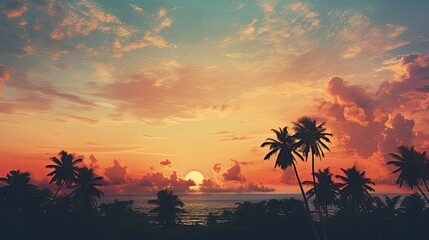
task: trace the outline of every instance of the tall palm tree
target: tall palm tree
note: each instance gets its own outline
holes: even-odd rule
[[[338,197],[340,188],[340,184],[334,182],[332,178],[333,174],[331,173],[329,168],[318,171],[315,175],[317,180],[316,187],[310,188],[307,192],[308,198],[314,198],[324,209],[326,217],[329,217],[328,212],[328,207],[336,204]],[[303,184],[306,185],[312,185],[315,184],[311,181],[304,181]]]
[[[181,221],[180,220],[179,214],[184,212],[183,208],[184,204],[179,198],[178,196],[173,194],[171,190],[166,189],[158,192],[157,195],[157,199],[149,200],[147,204],[153,204],[158,206],[150,211],[152,213],[156,213],[158,222],[161,226],[166,227],[171,226],[175,224],[177,220]]]
[[[30,184],[30,173],[26,172],[22,172],[19,170],[12,170],[7,174],[5,178],[0,178],[0,182],[7,184],[1,188],[0,191],[3,199],[14,206],[19,207],[17,208],[22,208],[25,204],[30,198],[31,194],[33,194],[36,188],[34,185]]]
[[[279,130],[271,129],[276,135],[276,139],[271,138],[267,138],[265,142],[262,143],[260,147],[264,147],[268,146],[270,151],[266,155],[263,160],[269,160],[273,156],[277,155],[277,156],[274,168],[278,167],[277,166],[284,170],[291,166],[293,167],[301,192],[308,213],[309,219],[313,232],[315,239],[320,239],[310,214],[310,210],[307,198],[302,185],[296,166],[295,162],[297,157],[302,160],[304,159],[297,150],[296,143],[294,136],[290,135],[287,127],[279,128]]]
[[[411,190],[413,187],[417,187],[425,199],[429,204],[429,200],[419,185],[422,183],[426,184],[427,176],[426,167],[426,152],[420,153],[415,150],[413,145],[411,148],[404,146],[399,146],[397,149],[398,154],[394,153],[388,153],[394,160],[386,162],[388,165],[392,165],[398,168],[391,173],[400,173],[396,182],[401,188],[404,182],[405,182]]]
[[[301,151],[304,155],[307,162],[309,154],[311,154],[312,165],[312,169],[313,187],[317,188],[316,182],[314,156],[321,158],[320,161],[324,155],[324,150],[330,150],[326,143],[331,143],[330,138],[328,138],[333,136],[333,134],[326,132],[328,130],[324,127],[326,123],[324,122],[318,125],[317,125],[316,121],[306,116],[299,119],[293,123],[295,132],[294,137],[298,139],[296,144]],[[320,207],[319,198],[315,198],[315,205],[319,215],[322,225],[323,234],[325,239],[327,239],[327,234],[323,222],[323,216]]]
[[[375,185],[375,183],[371,181],[371,179],[365,177],[365,171],[359,171],[354,165],[352,168],[346,169],[341,168],[345,176],[339,175],[334,176],[344,182],[339,184],[341,184],[340,196],[340,200],[343,206],[348,206],[355,210],[362,210],[366,211],[366,205],[372,198],[369,192],[376,191],[369,185]]]
[[[71,193],[73,199],[81,203],[82,206],[88,209],[92,209],[92,208],[97,206],[96,198],[100,198],[104,193],[96,187],[102,186],[100,182],[103,178],[94,174],[93,170],[86,167],[78,168],[78,173],[76,183],[73,187],[74,189]]]
[[[73,155],[68,153],[64,150],[59,153],[60,158],[52,157],[51,159],[55,164],[51,165],[47,165],[46,168],[55,169],[46,176],[52,176],[50,183],[55,182],[58,188],[54,196],[54,198],[56,197],[59,191],[60,191],[64,184],[68,187],[71,187],[76,180],[78,173],[78,168],[77,164],[83,161],[80,159],[74,159]]]

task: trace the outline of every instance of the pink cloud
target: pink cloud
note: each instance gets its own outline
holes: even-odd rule
[[[229,181],[245,181],[245,177],[243,176],[241,172],[241,168],[239,164],[236,161],[233,166],[226,170],[226,172],[222,174],[224,180]]]
[[[322,98],[318,103],[319,111],[327,117],[328,127],[335,135],[336,145],[346,149],[351,154],[356,153],[359,157],[369,159],[361,163],[369,167],[380,168],[371,170],[375,175],[388,173],[385,163],[389,152],[394,152],[397,146],[401,145],[421,147],[425,146],[425,141],[421,136],[426,134],[426,117],[428,113],[429,102],[426,93],[421,91],[427,84],[429,77],[429,55],[413,54],[398,59],[399,74],[392,80],[384,81],[376,91],[372,92],[359,85],[353,85],[339,77],[334,77],[329,81],[327,90],[331,97],[330,101]]]
[[[113,162],[113,166],[109,167],[105,169],[104,174],[111,182],[113,184],[121,184],[126,182],[127,172],[127,166],[121,166],[121,165],[118,160],[114,159]]]
[[[13,73],[16,71],[12,68],[4,65],[0,65],[0,88],[1,88],[5,81],[10,79],[12,73]]]
[[[26,5],[19,2],[9,2],[6,6],[4,11],[5,15],[9,18],[15,18],[20,17],[28,10]]]

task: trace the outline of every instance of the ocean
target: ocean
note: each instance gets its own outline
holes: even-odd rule
[[[302,199],[301,194],[237,194],[178,194],[181,201],[185,204],[183,209],[187,212],[182,215],[182,224],[188,225],[199,224],[205,224],[207,216],[210,212],[217,214],[221,214],[224,209],[231,209],[236,207],[236,203],[246,201],[255,202],[273,199],[293,198]],[[120,201],[133,200],[134,204],[133,208],[136,210],[141,211],[146,213],[156,206],[146,203],[151,199],[155,199],[156,195],[128,194],[112,194],[103,196],[99,203],[108,203],[112,202],[116,199]]]
[[[285,198],[294,198],[302,200],[301,194],[248,194],[242,193],[220,194],[216,193],[206,194],[188,194],[184,193],[178,195],[181,201],[185,204],[183,209],[187,212],[182,215],[182,224],[186,225],[201,224],[205,224],[206,222],[207,215],[211,212],[215,214],[221,214],[224,209],[231,209],[237,207],[236,203],[245,201],[256,202],[266,200],[275,199],[279,200]],[[103,196],[98,203],[108,203],[112,202],[116,199],[120,201],[133,200],[134,202],[133,208],[136,210],[141,211],[146,213],[156,206],[146,203],[151,199],[155,199],[157,195],[129,194],[111,194]],[[372,196],[382,197],[384,194],[379,193]],[[390,197],[397,195],[398,194],[386,194]],[[318,218],[317,214],[313,213],[315,218]],[[312,203],[309,207],[313,208]],[[310,209],[313,211],[316,209]]]

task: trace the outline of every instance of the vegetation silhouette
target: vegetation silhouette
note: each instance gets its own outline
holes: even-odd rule
[[[429,204],[429,199],[423,191],[419,185],[423,183],[426,187],[427,191],[429,192],[426,181],[427,181],[429,177],[428,170],[428,161],[426,156],[426,152],[421,153],[416,151],[413,146],[409,148],[405,146],[400,146],[396,149],[399,154],[391,153],[389,155],[396,160],[386,162],[388,165],[392,165],[398,168],[391,173],[400,173],[396,182],[401,188],[404,182],[405,182],[411,190],[413,187],[417,187],[420,192]]]
[[[333,137],[333,134],[326,132],[328,130],[323,126],[327,123],[324,122],[319,125],[317,125],[316,121],[306,116],[300,118],[295,122],[293,123],[295,132],[294,136],[297,140],[296,144],[305,157],[306,162],[310,153],[311,155],[313,188],[316,189],[315,193],[318,194],[315,172],[315,167],[314,158],[315,156],[320,158],[320,161],[324,155],[323,150],[330,150],[326,143],[331,143],[329,137]],[[314,203],[319,215],[320,220],[322,224],[322,228],[323,238],[326,240],[328,239],[326,230],[324,226],[324,221],[320,206],[319,200],[316,196]]]
[[[365,171],[361,171],[356,168],[356,166],[351,167],[353,168],[346,169],[340,168],[344,175],[336,175],[335,177],[343,181],[340,185],[341,186],[340,193],[340,201],[341,207],[351,210],[357,213],[362,211],[366,213],[368,204],[372,201],[372,197],[369,192],[374,192],[375,190],[369,185],[375,185],[375,183],[371,181],[371,179],[365,177]]]
[[[167,189],[163,189],[157,193],[157,199],[149,200],[147,204],[153,204],[159,206],[149,211],[156,214],[157,222],[163,227],[170,227],[180,222],[180,214],[186,212],[182,208],[184,207],[184,203],[181,201],[177,195],[174,195],[172,191]]]
[[[76,180],[75,185],[71,187],[75,189],[71,193],[73,199],[77,200],[84,209],[89,210],[97,207],[97,202],[96,198],[100,198],[104,193],[96,187],[101,186],[100,181],[104,179],[99,176],[95,176],[93,169],[90,169],[86,167],[78,168],[78,174]]]
[[[302,195],[302,200],[294,198],[239,202],[234,208],[226,209],[221,212],[207,212],[205,224],[186,225],[180,220],[186,212],[183,210],[184,204],[170,189],[159,191],[156,199],[147,202],[157,206],[148,212],[137,210],[132,200],[107,202],[98,205],[97,200],[102,197],[102,177],[95,174],[94,170],[85,166],[81,159],[76,159],[65,151],[61,151],[58,158],[50,158],[55,163],[46,167],[54,170],[48,174],[51,183],[55,183],[58,187],[53,194],[49,189],[41,189],[32,183],[30,173],[19,170],[12,170],[0,179],[0,239],[7,239],[130,239],[208,239],[276,239],[280,237],[286,237],[290,239],[318,239],[318,230],[325,228],[330,240],[357,239],[373,240],[386,239],[426,239],[429,219],[429,210],[425,190],[429,192],[427,186],[429,174],[426,152],[420,152],[411,147],[399,146],[396,153],[391,153],[387,165],[396,167],[391,174],[398,174],[396,182],[400,187],[405,184],[411,189],[418,188],[419,192],[405,196],[397,195],[374,196],[374,183],[365,171],[355,167],[341,169],[342,174],[333,176],[330,168],[320,169],[313,174],[315,181],[301,181],[298,172],[297,159],[304,160],[305,149],[299,146],[296,134],[289,134],[287,126],[274,131],[276,138],[268,138],[260,147],[269,147],[265,160],[276,157],[275,168],[279,167],[283,170],[292,166]],[[309,200],[324,209],[323,223],[315,216],[310,215]],[[303,184],[309,187],[305,194]],[[156,221],[151,220],[152,215]]]
[[[77,164],[83,161],[80,159],[74,159],[73,155],[68,153],[64,151],[62,151],[58,154],[61,158],[53,157],[50,159],[56,164],[47,165],[46,168],[55,169],[47,175],[52,177],[49,183],[56,182],[58,189],[54,195],[55,198],[65,183],[66,187],[71,187],[74,182],[76,181],[78,173],[78,168]]]
[[[287,126],[283,128],[279,128],[279,130],[273,129],[272,130],[276,135],[276,139],[271,138],[267,138],[260,147],[264,147],[268,146],[270,150],[263,159],[268,160],[273,156],[277,155],[275,165],[275,169],[277,166],[284,170],[291,166],[292,166],[294,170],[296,178],[298,182],[305,205],[307,209],[309,221],[311,225],[312,231],[316,240],[320,239],[319,235],[310,214],[310,209],[307,198],[302,185],[297,169],[295,162],[296,160],[295,156],[303,160],[303,158],[298,151],[296,139],[294,136],[289,134]]]
[[[331,173],[329,167],[323,170],[320,170],[314,174],[316,178],[316,183],[309,181],[304,181],[303,184],[308,185],[314,186],[308,190],[307,194],[309,198],[313,198],[323,208],[325,213],[325,217],[328,218],[329,216],[328,207],[333,206],[338,202],[338,198],[341,184],[334,182],[332,178],[333,174]]]

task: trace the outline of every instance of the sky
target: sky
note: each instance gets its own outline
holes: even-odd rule
[[[84,163],[105,178],[105,193],[136,193],[153,192],[168,186],[177,192],[277,192],[294,193],[299,191],[292,170],[274,169],[274,160],[262,161],[268,149],[259,148],[266,138],[274,136],[270,129],[289,126],[301,116],[309,116],[319,123],[326,122],[327,131],[335,134],[323,161],[316,160],[316,169],[330,168],[334,174],[341,174],[341,168],[349,168],[355,165],[376,183],[376,192],[395,192],[406,191],[395,186],[395,177],[385,162],[398,145],[413,146],[419,151],[428,150],[429,142],[429,18],[427,1],[355,1],[349,0],[273,1],[182,1],[46,0],[0,2],[0,176],[15,168],[30,172],[34,183],[48,187],[45,167],[62,149],[84,159]],[[298,162],[298,170],[302,180],[311,180],[311,163]],[[200,171],[206,178],[197,189],[193,180],[184,180],[189,171]]]

